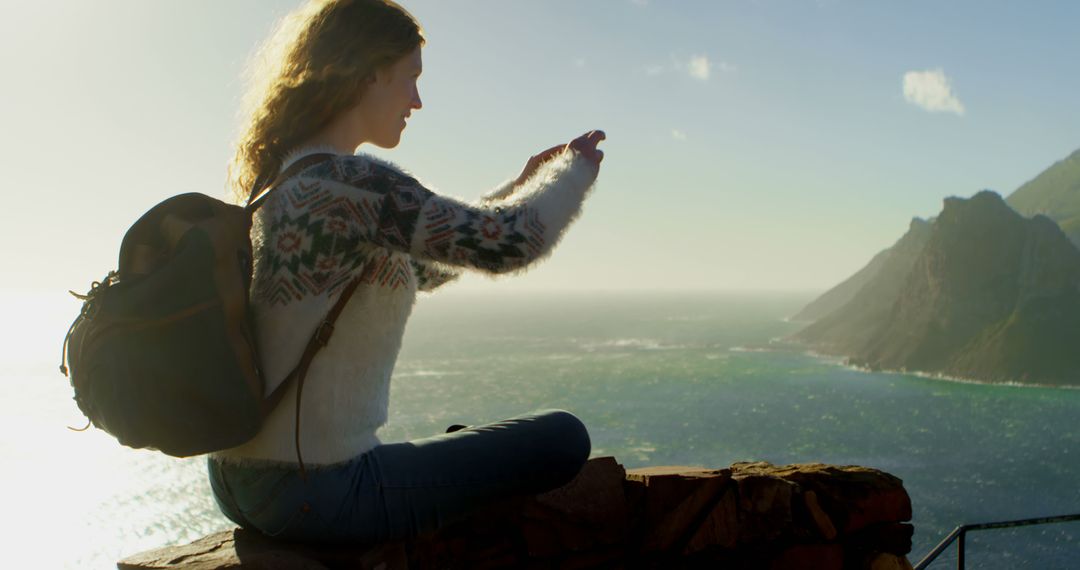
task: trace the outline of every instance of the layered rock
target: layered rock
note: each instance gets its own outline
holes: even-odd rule
[[[543,495],[507,502],[478,511],[464,520],[410,541],[363,547],[323,547],[275,542],[239,529],[211,535],[189,545],[166,548],[137,555],[118,563],[120,569],[215,568],[683,568],[861,569],[910,568],[905,556],[911,548],[911,502],[899,479],[871,468],[814,464],[775,466],[765,463],[739,463],[724,469],[689,467],[651,467],[627,471],[610,456],[591,460],[572,483]]]
[[[1052,220],[1042,216],[1028,219],[1013,211],[996,193],[984,191],[969,199],[947,198],[942,212],[931,225],[928,238],[903,278],[884,277],[884,267],[849,303],[797,333],[794,338],[827,353],[847,356],[852,363],[874,369],[920,371],[988,381],[1010,381],[1046,384],[1080,384],[1080,289],[1080,253]]]

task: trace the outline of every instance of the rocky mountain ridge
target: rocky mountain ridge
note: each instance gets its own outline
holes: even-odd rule
[[[847,310],[855,310],[859,307],[873,304],[876,297],[892,297],[893,293],[880,291],[899,287],[930,235],[931,222],[916,217],[912,219],[907,232],[892,246],[880,252],[862,269],[809,304],[790,320],[814,322],[829,315],[846,305],[862,293],[860,302]]]
[[[1015,382],[1059,385],[1080,383],[1080,273],[1080,251],[1050,218],[1040,215],[1025,219],[994,192],[983,191],[968,199],[946,198],[942,212],[926,229],[915,226],[895,245],[870,280],[847,302],[794,335],[794,339],[825,353],[847,356],[851,363],[874,369],[919,371],[993,382]]]

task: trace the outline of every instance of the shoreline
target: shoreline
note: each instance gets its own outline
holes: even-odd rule
[[[787,352],[798,353],[851,370],[864,373],[878,373],[891,375],[908,376],[932,380],[971,385],[999,386],[1015,388],[1030,388],[1080,390],[1080,384],[1050,384],[1026,382],[1019,382],[1014,380],[1004,381],[993,381],[962,377],[933,372],[889,369],[875,369],[850,363],[851,356],[832,354],[818,351],[808,345],[785,338],[775,338],[769,340],[769,346],[760,347],[748,346],[740,346],[729,348],[730,352],[750,353],[761,352]]]

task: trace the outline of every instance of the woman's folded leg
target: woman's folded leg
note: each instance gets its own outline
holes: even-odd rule
[[[478,507],[509,497],[541,493],[569,482],[587,461],[591,448],[587,429],[577,417],[563,410],[544,410],[486,424],[472,426],[455,432],[403,443],[380,445],[368,453],[379,502],[382,506],[380,525],[387,534],[379,539],[397,538],[418,534],[443,525]]]
[[[560,410],[544,410],[415,441],[381,445],[346,463],[324,467],[310,467],[305,478],[293,466],[259,466],[225,465],[209,460],[212,489],[224,513],[235,522],[277,538],[310,542],[373,543],[410,537],[439,527],[475,509],[508,497],[541,493],[567,483],[580,471],[591,451],[587,429],[574,415]]]

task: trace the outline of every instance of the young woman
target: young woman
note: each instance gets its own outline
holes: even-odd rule
[[[541,492],[569,482],[588,458],[591,443],[584,425],[567,411],[545,410],[410,442],[382,443],[375,433],[387,418],[389,381],[417,290],[431,290],[457,277],[463,269],[495,273],[520,271],[547,255],[576,216],[604,157],[595,146],[605,135],[597,130],[533,156],[520,174],[473,206],[432,192],[399,167],[354,151],[365,143],[395,148],[412,113],[422,107],[416,84],[422,69],[423,31],[409,13],[390,0],[314,0],[287,18],[266,49],[247,103],[250,113],[230,168],[230,182],[239,195],[248,195],[285,171],[290,172],[257,213],[252,235],[256,250],[252,298],[262,369],[268,395],[280,385],[299,360],[309,339],[350,282],[359,283],[342,312],[330,340],[310,365],[301,397],[299,441],[295,442],[295,382],[252,441],[211,456],[208,462],[213,493],[222,511],[234,522],[272,536],[306,541],[371,542],[402,538],[436,528],[474,508],[507,497]],[[297,461],[296,446],[303,450],[304,472]]]

